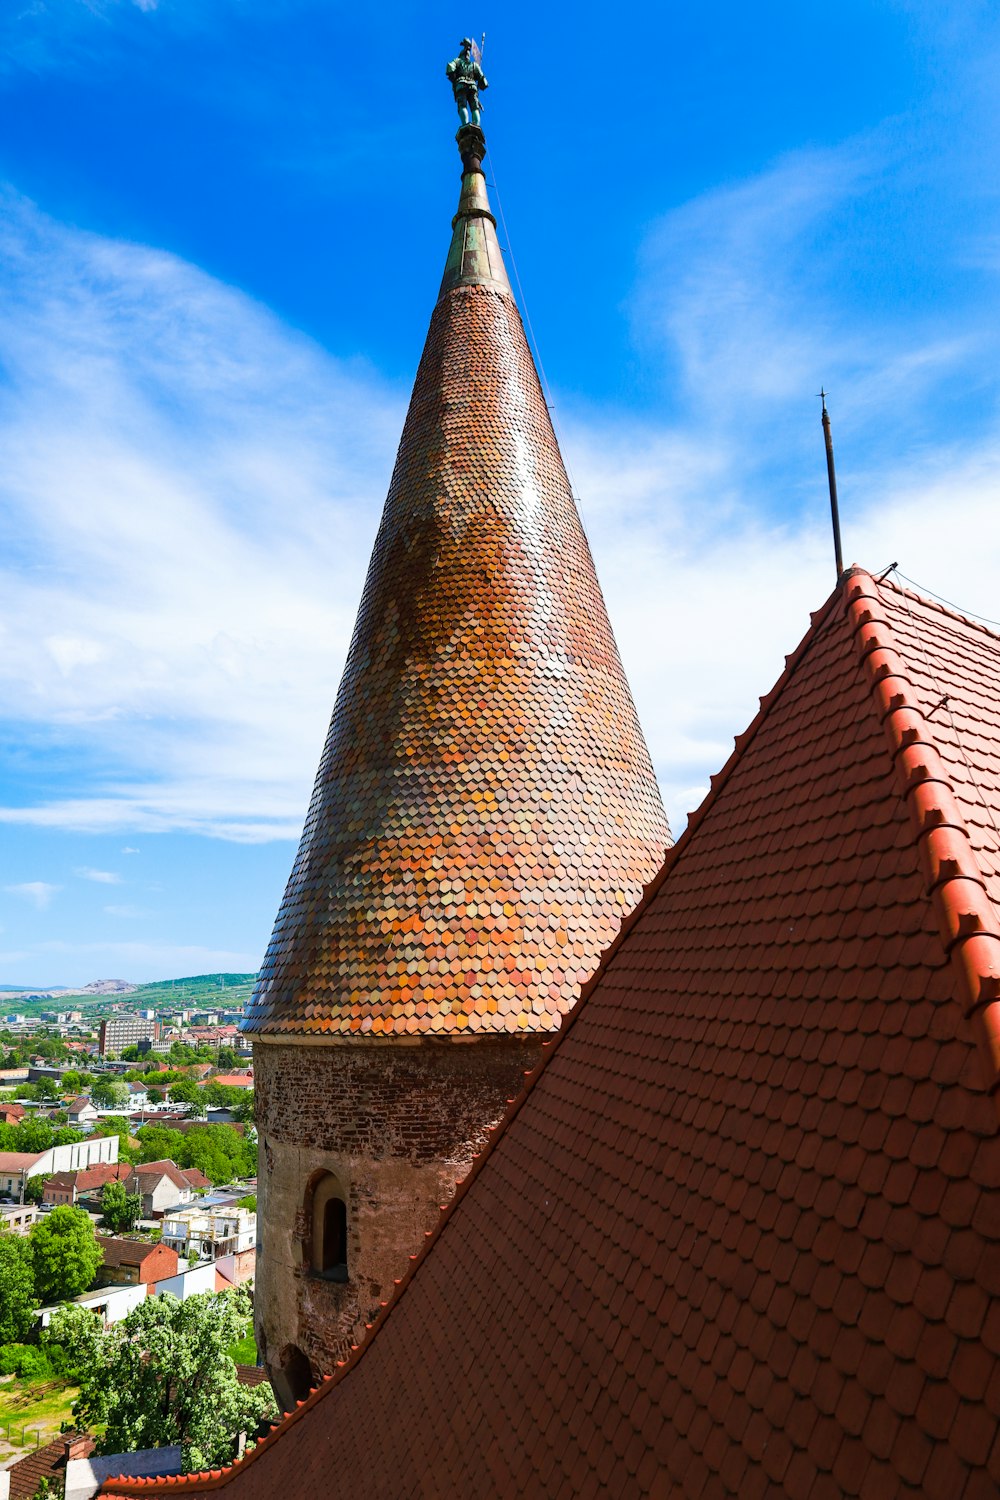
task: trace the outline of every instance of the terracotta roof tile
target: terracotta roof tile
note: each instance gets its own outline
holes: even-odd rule
[[[442,293],[433,313],[305,828],[243,1029],[255,1033],[382,1036],[553,1031],[661,861],[670,838],[657,787],[545,401],[500,257],[481,173],[467,169]]]
[[[564,1029],[360,1352],[244,1464],[213,1483],[253,1500],[295,1466],[302,1496],[448,1493],[557,1494],[563,1473],[578,1493],[867,1496],[995,1494],[1000,1483],[1000,1367],[998,1153],[992,974],[998,974],[993,820],[1000,815],[1000,646],[989,633],[859,574],[818,616],[782,679]],[[932,792],[905,757],[911,743],[927,765],[939,753]],[[954,733],[937,736],[941,683],[947,686]],[[370,1428],[369,1414],[402,1410],[408,1420]],[[835,948],[823,918],[839,917]]]

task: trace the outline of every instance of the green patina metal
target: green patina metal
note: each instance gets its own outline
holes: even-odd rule
[[[459,55],[446,64],[446,74],[452,85],[455,101],[463,126],[479,126],[481,118],[481,104],[478,90],[486,90],[488,84],[479,63],[473,55],[473,44],[470,38],[463,38]]]

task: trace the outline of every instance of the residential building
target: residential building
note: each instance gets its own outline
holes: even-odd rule
[[[253,1282],[256,1272],[256,1245],[242,1250],[235,1254],[220,1256],[215,1262],[217,1270],[233,1285],[238,1286]]]
[[[41,1174],[47,1178],[58,1172],[69,1172],[90,1166],[117,1162],[120,1139],[116,1136],[93,1137],[81,1142],[51,1147],[39,1153],[0,1152],[0,1194],[23,1199],[24,1187],[29,1178]]]
[[[161,1242],[156,1243],[98,1234],[97,1240],[105,1257],[95,1276],[95,1286],[144,1284],[153,1293],[159,1280],[176,1276],[178,1269],[178,1257],[175,1249]]]
[[[27,1235],[33,1225],[41,1216],[41,1210],[36,1206],[23,1203],[11,1204],[0,1203],[0,1229],[20,1235]]]
[[[99,1033],[99,1048],[102,1056],[106,1056],[109,1052],[118,1055],[125,1047],[136,1046],[144,1040],[155,1041],[159,1036],[159,1023],[153,1018],[130,1013],[110,1015],[101,1021]]]
[[[192,1296],[217,1291],[217,1263],[211,1260],[206,1260],[185,1269],[178,1269],[177,1275],[157,1281],[157,1295],[172,1295],[183,1301]],[[184,1262],[179,1260],[179,1266],[183,1266]]]
[[[187,1173],[181,1170],[172,1160],[161,1160],[156,1162],[134,1166],[126,1182],[128,1192],[138,1192],[142,1199],[144,1218],[160,1217],[165,1210],[190,1203],[195,1195],[195,1189]]]
[[[25,1109],[22,1103],[14,1101],[1,1101],[0,1106],[0,1124],[18,1125],[25,1116]]]
[[[162,1221],[162,1238],[164,1243],[183,1255],[194,1255],[214,1261],[221,1256],[236,1255],[256,1246],[257,1215],[236,1205],[213,1207],[193,1207],[166,1214]]]
[[[76,1096],[67,1107],[67,1111],[70,1125],[77,1127],[92,1123],[99,1118],[99,1112],[87,1096]]]
[[[91,1289],[71,1300],[74,1304],[84,1307],[100,1316],[106,1328],[121,1321],[137,1306],[141,1305],[150,1293],[150,1285],[143,1282],[124,1282]],[[38,1309],[39,1327],[48,1328],[52,1318],[63,1304],[56,1304]]]
[[[116,1181],[127,1182],[133,1171],[131,1163],[115,1161],[106,1163],[99,1163],[82,1169],[57,1172],[47,1177],[43,1189],[43,1204],[56,1206],[84,1203],[92,1209],[99,1207],[100,1196],[106,1183]]]

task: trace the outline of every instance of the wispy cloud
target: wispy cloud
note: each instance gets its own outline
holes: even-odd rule
[[[121,883],[121,876],[114,872],[87,867],[79,867],[74,870],[74,874],[78,877],[96,883],[114,885]]]
[[[5,886],[4,889],[7,893],[23,899],[31,903],[39,910],[44,910],[48,908],[54,896],[61,890],[61,886],[43,881],[29,881]]]
[[[243,841],[296,836],[349,634],[401,417],[402,399],[357,366],[340,365],[247,299],[170,256],[63,229],[9,194],[0,260],[8,295],[0,312],[0,340],[7,382],[0,390],[0,431],[7,457],[0,495],[18,549],[0,570],[1,677],[8,715],[42,754],[53,736],[76,745],[90,770],[67,796],[51,795],[0,813],[9,822],[96,831],[188,829]]]

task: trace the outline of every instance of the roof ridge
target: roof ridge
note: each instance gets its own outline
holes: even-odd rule
[[[960,1002],[986,1073],[985,1088],[1000,1113],[1000,924],[945,765],[928,720],[916,700],[892,626],[882,607],[879,582],[865,570],[854,567],[843,576],[844,608],[868,687],[883,730],[914,834],[925,893],[937,918],[942,944],[958,983]]]
[[[960,609],[931,594],[921,594],[917,588],[905,588],[887,575],[881,575],[871,580],[879,587],[887,586],[904,598],[915,600],[925,607],[934,610],[952,620],[956,620],[986,636],[995,644],[1000,646],[1000,629],[992,628],[985,620],[965,613]],[[850,569],[849,573],[866,570]]]

